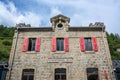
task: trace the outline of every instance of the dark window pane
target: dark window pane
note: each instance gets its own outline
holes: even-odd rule
[[[64,39],[62,38],[57,38],[57,51],[63,51],[64,49]]]
[[[34,69],[24,69],[22,75],[22,80],[34,80]]]
[[[22,80],[27,80],[27,76],[23,76]]]
[[[66,75],[61,75],[62,80],[64,80],[62,79],[66,80]]]
[[[66,73],[66,69],[62,68],[58,68],[54,70],[56,71],[54,72],[59,73]]]
[[[64,49],[64,39],[61,39],[61,51],[65,50]]]
[[[30,38],[29,40],[28,47],[28,51],[32,51],[31,50],[32,43]]]
[[[32,42],[32,46],[31,51],[35,51],[36,39],[33,39]]]
[[[28,51],[35,51],[36,39],[37,38],[29,38],[28,49]]]
[[[116,68],[116,72],[115,73],[117,80],[120,80],[120,68]]]
[[[60,45],[59,47],[60,43],[59,39],[57,39],[57,40],[57,51],[59,51]]]
[[[66,80],[66,69],[64,68],[56,68],[55,71],[55,80]]]
[[[91,51],[92,49],[92,45],[91,38],[87,38],[83,39],[85,40],[85,50],[87,51]]]
[[[29,80],[33,80],[35,78],[33,76],[29,76]]]
[[[2,68],[0,68],[0,80],[2,76]]]
[[[56,80],[60,79],[60,75],[55,75],[55,80]]]
[[[87,79],[90,80],[99,80],[98,75],[98,68],[87,68]]]

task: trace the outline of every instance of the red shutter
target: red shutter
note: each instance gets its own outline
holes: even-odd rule
[[[55,52],[56,50],[56,37],[53,37],[52,40],[52,51]]]
[[[26,38],[28,37],[24,38],[22,50],[24,52],[26,52],[28,48],[28,38]]]
[[[68,37],[65,37],[64,40],[64,49],[67,53],[69,50],[69,41]]]
[[[108,74],[106,70],[104,70],[104,74],[105,78],[108,78]]]
[[[80,47],[82,52],[86,51],[85,50],[84,38],[85,37],[80,37]]]
[[[92,37],[92,39],[94,51],[98,51],[98,47],[96,37]]]
[[[41,39],[39,36],[36,40],[36,44],[35,49],[38,53],[40,51],[40,47]]]

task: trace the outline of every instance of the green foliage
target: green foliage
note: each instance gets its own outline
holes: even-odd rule
[[[120,36],[117,34],[112,34],[114,33],[108,34],[107,32],[107,37],[110,51],[112,59],[113,60],[119,60],[120,58],[120,52],[117,51],[118,48],[120,48]]]
[[[6,40],[1,43],[6,46],[11,46],[12,44],[10,41]]]
[[[12,27],[8,27],[1,25],[0,26],[0,61],[8,61],[9,57],[9,54],[11,49],[13,37],[14,32],[14,28]]]

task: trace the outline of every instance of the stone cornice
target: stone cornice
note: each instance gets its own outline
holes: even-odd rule
[[[71,27],[70,26],[69,31],[105,31],[105,27]]]
[[[68,31],[105,31],[105,27],[69,27]],[[22,27],[18,28],[18,31],[51,31],[52,33],[52,27]],[[16,27],[16,29],[17,29],[17,28]]]

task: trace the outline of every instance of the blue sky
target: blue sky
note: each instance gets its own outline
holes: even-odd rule
[[[66,16],[70,17],[71,21],[70,22],[70,26],[88,26],[89,24],[89,23],[102,22],[106,25],[106,30],[110,33],[116,33],[120,34],[120,0],[0,0],[0,24],[1,24],[9,26],[14,26],[19,23],[24,22],[27,24],[30,24],[35,27],[47,26],[51,26],[50,19],[50,18],[59,14],[62,14]]]

